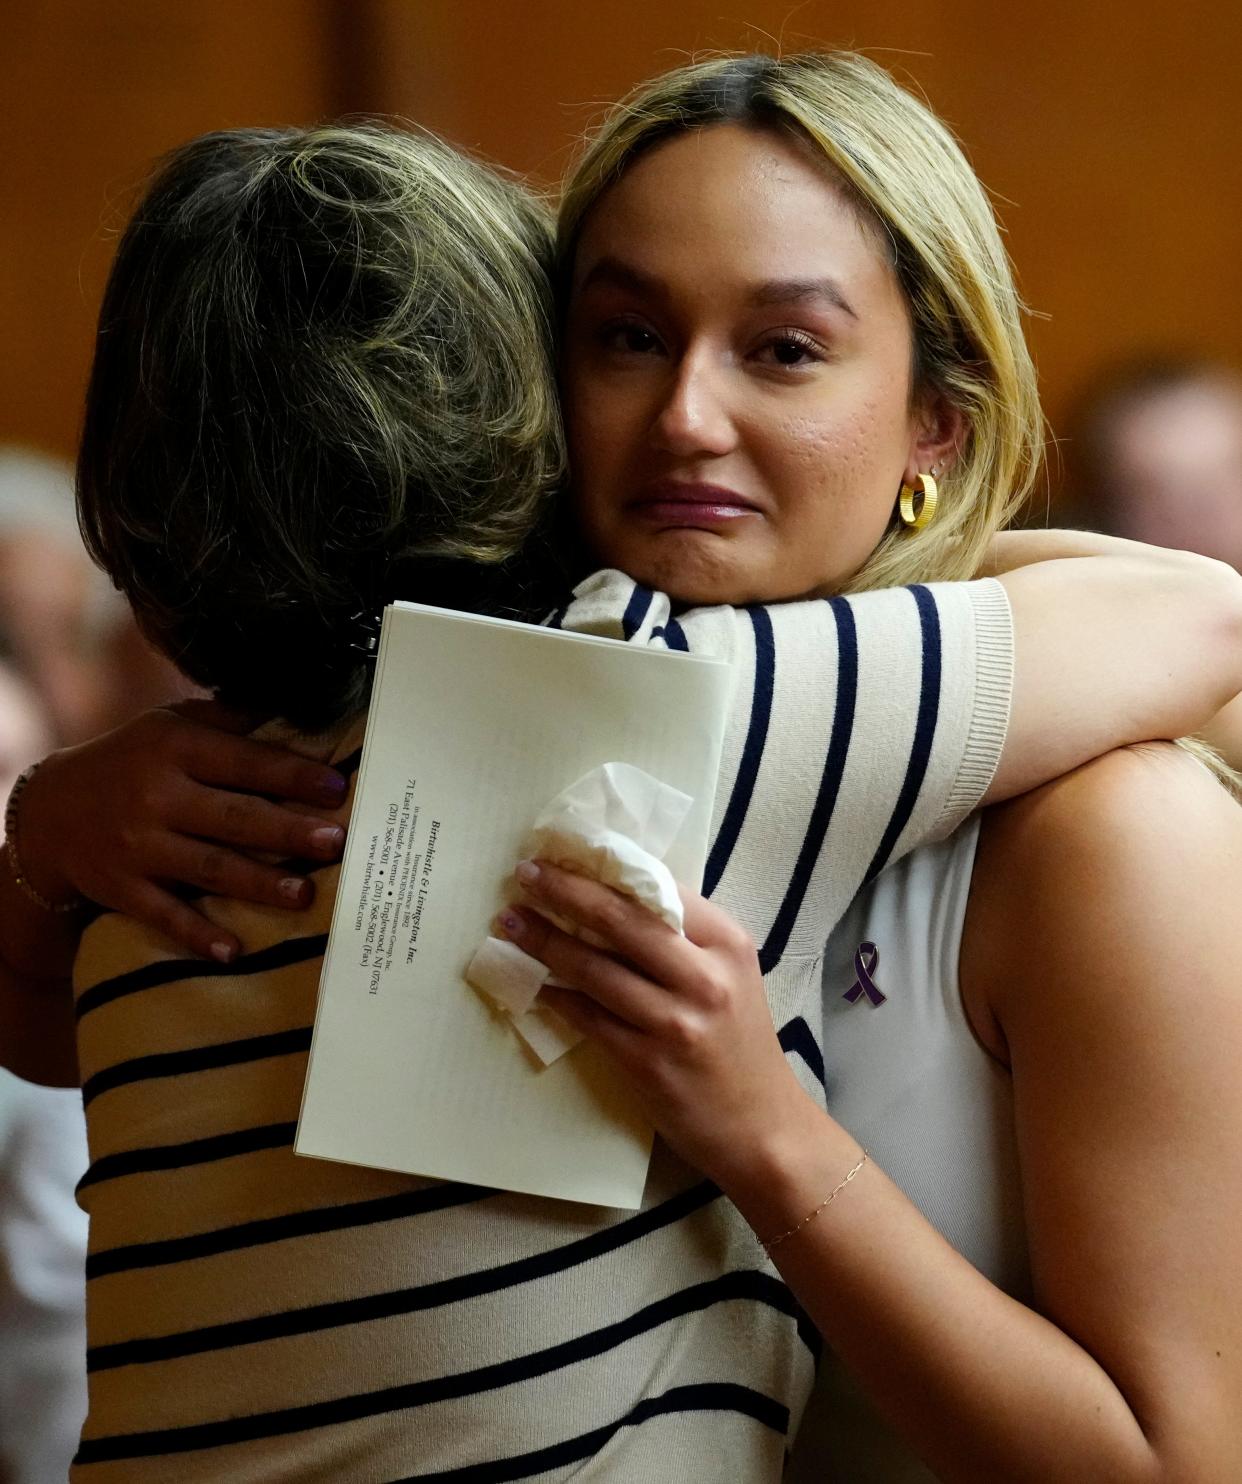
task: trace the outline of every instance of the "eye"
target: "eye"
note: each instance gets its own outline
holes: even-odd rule
[[[756,354],[757,358],[767,364],[785,368],[797,369],[817,363],[827,358],[824,349],[814,338],[804,332],[793,330],[784,330],[772,336],[760,346]]]
[[[661,348],[658,337],[642,323],[631,320],[614,320],[601,326],[598,335],[601,344],[608,350],[627,355],[649,355]]]

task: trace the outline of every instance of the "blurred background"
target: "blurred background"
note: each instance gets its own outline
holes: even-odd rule
[[[956,131],[997,204],[1031,315],[1029,332],[1057,445],[1035,519],[1056,518],[1210,552],[1242,567],[1242,180],[1237,95],[1242,9],[1228,0],[1139,0],[1004,6],[982,0],[809,0],[632,0],[618,6],[554,0],[220,0],[196,7],[165,0],[39,0],[5,6],[0,21],[4,100],[0,132],[0,802],[18,771],[50,746],[81,739],[185,688],[151,653],[82,556],[72,516],[70,471],[98,304],[117,233],[154,156],[203,130],[236,125],[306,123],[352,115],[404,116],[552,187],[599,109],[639,79],[709,49],[863,48],[926,98]],[[81,1414],[81,1221],[71,1190],[84,1158],[75,1095],[37,1091],[0,1080],[0,1482],[61,1480]]]
[[[743,0],[630,0],[618,6],[554,0],[217,0],[199,7],[158,0],[44,0],[6,7],[0,26],[5,75],[0,172],[0,299],[5,353],[0,364],[0,437],[62,454],[72,451],[97,304],[116,229],[151,157],[198,132],[219,126],[310,122],[349,113],[397,114],[416,119],[499,161],[553,183],[597,108],[639,79],[705,48],[847,45],[863,48],[920,91],[956,131],[998,204],[1032,318],[1030,331],[1054,428],[1063,432],[1071,405],[1100,372],[1137,356],[1185,354],[1234,361],[1242,339],[1242,178],[1236,97],[1242,9],[1226,0],[1142,0],[1000,6],[981,0]]]

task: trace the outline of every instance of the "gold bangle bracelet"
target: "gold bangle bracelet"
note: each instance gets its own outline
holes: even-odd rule
[[[855,1177],[868,1161],[869,1156],[865,1148],[859,1160],[821,1202],[817,1205],[796,1225],[772,1239],[761,1244],[765,1252],[769,1254],[779,1245],[799,1232],[814,1220],[845,1188]]]

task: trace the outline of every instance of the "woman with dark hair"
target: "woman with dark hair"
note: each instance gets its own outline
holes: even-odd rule
[[[244,935],[246,957],[213,965],[177,957],[166,937],[111,915],[90,926],[79,963],[76,1013],[95,1160],[82,1188],[92,1216],[92,1411],[78,1463],[83,1476],[153,1477],[234,1474],[389,1478],[478,1466],[495,1478],[564,1473],[580,1463],[629,1477],[774,1478],[811,1376],[805,1329],[732,1208],[666,1150],[657,1155],[644,1211],[630,1218],[291,1158],[289,1145],[334,874],[308,917],[292,919],[212,897],[200,905],[221,943]],[[848,584],[831,497],[808,453],[848,447],[801,355],[816,341],[764,281],[759,305],[774,321],[721,345],[709,336],[670,380],[668,344],[635,310],[603,315],[584,361],[571,324],[570,399],[588,544],[685,602],[752,602],[751,610],[683,610],[619,574],[596,574],[557,612],[560,623],[732,656],[740,686],[712,857],[719,899],[763,933],[771,1003],[811,1069],[822,939],[864,875],[957,822],[981,797],[1000,797],[1119,740],[1195,719],[1239,683],[1230,651],[1237,595],[1211,565],[1132,553],[1113,562],[1046,562],[993,581],[789,603]],[[358,632],[324,620],[405,590],[518,612],[543,581],[541,564],[499,565],[492,594],[467,589],[458,556],[508,555],[538,509],[547,460],[519,465],[536,497],[486,551],[470,549],[475,516],[495,536],[506,460],[529,448],[530,420],[503,415],[530,375],[490,383],[497,400],[469,412],[496,441],[436,440],[435,453],[459,458],[460,478],[362,430],[387,427],[405,389],[391,321],[429,314],[416,337],[436,368],[420,388],[437,429],[529,309],[495,261],[530,247],[511,198],[435,145],[350,134],[230,137],[193,146],[169,164],[122,247],[100,330],[109,415],[89,424],[81,482],[96,542],[165,645],[200,679],[252,695],[304,634],[323,642],[330,716],[314,709],[315,647],[299,650],[281,708],[326,731],[294,742],[321,759],[347,759],[362,733],[349,708]],[[971,426],[948,396],[912,397],[906,304],[871,243],[836,218],[859,338],[840,352],[860,511],[889,540],[877,503],[884,482],[906,484],[890,547],[918,541],[931,511],[931,464],[972,457]],[[0,911],[57,902],[54,840],[34,827],[83,755],[47,765],[14,813]],[[1214,678],[1190,677],[1172,703],[1150,697],[1174,639],[1133,604],[1145,581],[1161,584],[1192,634],[1222,656]],[[1110,674],[1108,709],[1081,639],[1135,608],[1147,674]],[[654,418],[589,429],[588,384],[604,370],[650,401]],[[1005,750],[1010,603],[1025,661]],[[1031,707],[1065,697],[1066,723],[1037,749]],[[158,300],[163,285],[183,307],[187,356]],[[407,155],[423,193],[394,188],[392,153]],[[794,299],[824,308],[823,279],[800,276]],[[439,257],[423,251],[422,229],[447,239]],[[618,517],[631,475],[641,509]],[[391,270],[391,224],[409,282]],[[507,225],[474,240],[480,213]],[[175,414],[184,387],[201,416]],[[984,359],[962,333],[961,361]]]

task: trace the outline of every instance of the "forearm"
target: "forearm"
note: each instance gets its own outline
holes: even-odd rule
[[[1188,554],[1101,533],[1070,529],[1051,528],[999,532],[992,540],[987,557],[981,566],[978,576],[997,576],[1045,561],[1099,556],[1175,560]]]
[[[952,1248],[871,1160],[837,1198],[801,1231],[776,1245],[771,1257],[829,1344],[919,1457],[944,1481],[1032,1480],[1044,1484],[1093,1478],[1123,1483],[1165,1479],[1169,1474],[1116,1385],[1093,1358],[1056,1326],[998,1290]],[[808,1101],[752,1164],[716,1175],[761,1238],[769,1239],[797,1224],[858,1160],[858,1144],[840,1127]]]
[[[1154,738],[1173,738],[1197,731],[1242,689],[1242,577],[1223,564],[1180,552],[1120,543],[1136,554],[1036,561],[1003,575],[1015,622],[1015,675],[1009,739],[985,803],[1012,797],[1117,747]]]
[[[38,904],[18,887],[7,849],[0,860],[0,1065],[26,1080],[53,1086],[71,1086],[77,1084],[77,1071],[71,976],[81,925],[79,913],[53,913]]]
[[[76,1048],[72,993],[72,968],[82,928],[81,900],[70,884],[43,865],[44,834],[28,813],[26,788],[20,782],[6,823],[13,830],[0,853],[0,1065],[26,1080],[53,1086],[77,1085]],[[70,910],[55,910],[58,903],[65,903]]]
[[[68,982],[81,931],[81,915],[77,912],[51,912],[19,888],[7,848],[0,862],[0,968],[19,983]]]

